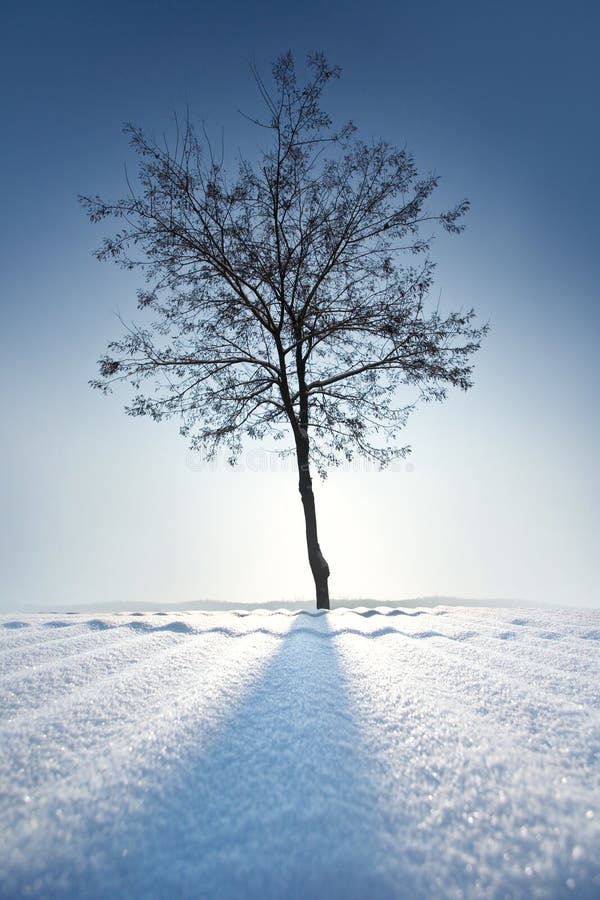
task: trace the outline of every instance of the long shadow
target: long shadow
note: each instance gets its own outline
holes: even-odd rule
[[[349,707],[328,617],[322,616],[308,629],[293,626],[255,684],[224,728],[204,748],[185,751],[168,768],[157,762],[155,786],[137,792],[132,779],[111,821],[94,821],[94,810],[88,808],[66,855],[49,841],[47,857],[36,864],[44,897],[244,898],[248,900],[303,900],[337,898],[372,900],[416,896],[411,883],[394,884],[387,873],[382,835],[385,828],[369,778],[369,760],[363,752],[359,730]],[[317,628],[322,639],[314,639]]]

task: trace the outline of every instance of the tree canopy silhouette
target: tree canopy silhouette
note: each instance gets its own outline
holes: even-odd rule
[[[297,459],[309,559],[319,608],[329,608],[328,565],[319,547],[311,466],[323,476],[329,467],[360,453],[384,465],[409,451],[396,440],[416,400],[443,400],[450,385],[467,390],[472,385],[472,358],[487,327],[475,327],[473,310],[442,314],[425,308],[435,267],[428,255],[431,238],[422,234],[422,223],[436,223],[450,232],[460,232],[468,201],[434,214],[425,207],[439,180],[434,175],[420,176],[410,153],[381,140],[366,142],[358,138],[352,122],[336,130],[320,103],[324,87],[341,73],[321,53],[309,56],[307,81],[299,84],[290,52],[275,61],[270,86],[251,68],[264,107],[263,117],[252,118],[266,144],[252,159],[241,157],[230,171],[188,119],[171,146],[150,140],[138,126],[125,128],[139,159],[137,178],[124,198],[109,203],[97,196],[80,198],[92,222],[115,216],[123,226],[98,249],[98,259],[113,259],[127,268],[142,267],[146,284],[138,293],[139,308],[152,312],[152,321],[125,327],[123,336],[109,345],[93,385],[107,392],[116,381],[130,382],[136,393],[126,412],[158,419],[178,415],[192,446],[213,454],[224,444],[235,461],[245,438],[290,437]],[[411,403],[402,400],[402,386],[411,389]]]

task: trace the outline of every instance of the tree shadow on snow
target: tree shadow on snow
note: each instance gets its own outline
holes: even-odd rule
[[[325,639],[315,640],[314,634],[292,627],[248,694],[222,730],[200,751],[187,750],[167,772],[158,763],[155,790],[144,794],[142,808],[94,832],[91,824],[82,823],[85,845],[81,847],[81,871],[68,873],[69,896],[96,897],[113,896],[116,889],[121,897],[268,898],[356,898],[373,900],[412,896],[411,884],[392,884],[386,870],[382,835],[385,830],[369,777],[369,761],[362,748],[360,734],[349,706],[327,615],[316,624]]]

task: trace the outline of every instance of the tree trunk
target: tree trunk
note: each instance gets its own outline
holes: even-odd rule
[[[330,609],[328,585],[329,567],[321,551],[318,540],[315,503],[309,464],[309,442],[307,436],[301,435],[297,440],[297,456],[299,475],[299,489],[301,496],[304,510],[308,556],[311,569],[314,578],[316,590],[317,609]]]

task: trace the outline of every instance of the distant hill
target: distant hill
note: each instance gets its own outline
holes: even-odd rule
[[[238,609],[264,609],[268,610],[283,609],[293,611],[305,609],[314,610],[314,601],[290,601],[282,600],[254,604],[246,603],[219,602],[208,599],[180,603],[160,603],[148,602],[144,603],[112,602],[108,601],[90,604],[55,604],[51,608],[33,605],[27,610],[21,611],[37,612],[82,613],[157,612],[228,611]],[[332,608],[382,607],[391,608],[397,607],[406,608],[445,606],[456,607],[460,606],[490,608],[519,608],[528,607],[543,608],[544,604],[532,603],[522,599],[508,599],[504,598],[478,599],[444,596],[440,595],[388,601],[366,598],[353,599],[347,598],[332,599]]]

